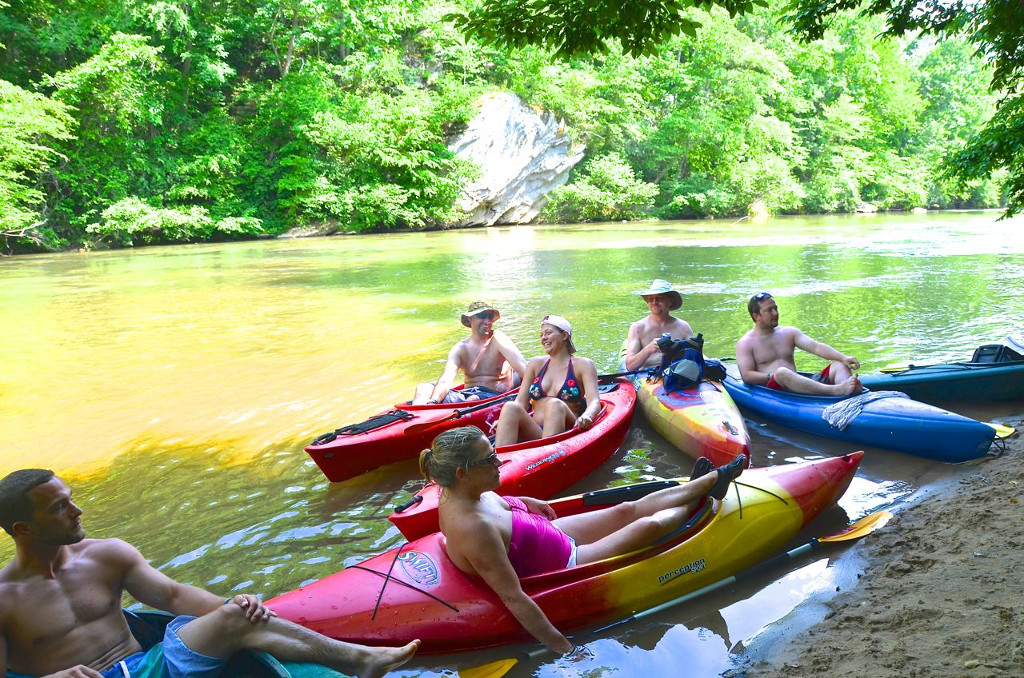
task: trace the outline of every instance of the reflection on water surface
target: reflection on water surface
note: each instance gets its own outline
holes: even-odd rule
[[[91,536],[120,536],[139,546],[151,561],[173,577],[220,591],[250,590],[270,596],[345,567],[402,541],[385,516],[420,485],[412,461],[331,486],[301,450],[315,436],[408,398],[417,382],[435,379],[451,344],[465,334],[457,316],[474,298],[488,299],[502,310],[500,325],[529,356],[539,354],[538,318],[556,312],[573,320],[575,344],[605,372],[614,371],[627,325],[647,311],[633,292],[662,277],[686,289],[681,315],[706,337],[709,357],[730,356],[735,340],[751,326],[744,304],[751,293],[768,289],[778,298],[783,321],[860,358],[867,370],[920,357],[965,358],[976,345],[1020,332],[1018,298],[1024,273],[1018,221],[996,222],[994,213],[772,219],[762,224],[719,221],[504,228],[429,233],[209,245],[13,258],[0,261],[0,350],[7,359],[0,381],[0,473],[27,466],[51,467],[72,481]],[[573,666],[552,658],[525,663],[519,675],[610,675],[618,670],[668,676],[685,656],[691,675],[714,675],[731,667],[733,650],[830,581],[836,548],[785,571],[619,629],[590,644],[591,655]],[[842,504],[806,535],[834,532],[847,520],[902,499],[942,471],[930,463],[892,453],[872,452]],[[573,491],[688,473],[691,462],[638,420],[622,451]],[[756,466],[849,451],[827,442],[752,423]],[[438,675],[452,660],[427,659],[402,675]],[[494,650],[464,659],[466,665],[506,656]],[[992,420],[1010,412],[975,408],[968,414]],[[11,557],[10,540],[0,540],[0,561]]]

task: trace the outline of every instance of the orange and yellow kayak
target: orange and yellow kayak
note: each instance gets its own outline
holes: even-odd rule
[[[742,453],[750,459],[750,438],[742,415],[728,392],[719,382],[703,381],[694,387],[677,390],[666,391],[660,378],[649,379],[643,375],[634,378],[639,408],[653,428],[670,443],[693,458],[707,457],[717,466],[726,464]],[[620,366],[624,371],[625,342],[620,353],[623,359]]]
[[[777,552],[811,520],[836,501],[848,488],[863,455],[862,451],[844,456],[745,471],[721,502],[705,501],[697,508],[690,525],[672,540],[630,554],[522,579],[522,586],[558,628],[566,632],[578,627],[614,620],[674,599],[750,567]],[[529,636],[484,581],[459,571],[446,556],[442,534],[433,533],[267,602],[280,616],[332,637],[359,643],[395,645],[421,638],[423,652],[455,652],[525,641]],[[655,482],[653,488],[632,485],[589,493],[551,502],[558,515],[570,515],[615,504],[662,485]]]

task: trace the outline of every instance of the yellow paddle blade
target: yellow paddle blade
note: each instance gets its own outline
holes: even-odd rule
[[[868,515],[855,522],[842,531],[836,534],[824,537],[818,538],[818,541],[822,543],[843,541],[857,539],[883,526],[892,518],[892,514],[887,511],[880,511]]]
[[[506,674],[509,670],[519,662],[514,658],[507,658],[479,666],[460,670],[458,672],[459,678],[500,678]]]
[[[907,371],[915,367],[923,367],[942,364],[935,361],[926,361],[924,362],[920,362],[905,364],[892,364],[879,369],[880,372],[885,373],[894,373]]]
[[[1016,433],[1016,429],[1010,426],[989,422],[983,422],[997,431],[996,432],[996,439],[1004,439],[1012,436]]]

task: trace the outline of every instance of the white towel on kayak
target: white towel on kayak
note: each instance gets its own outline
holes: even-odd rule
[[[1024,337],[1014,336],[1006,336],[1000,343],[1016,353],[1024,356]]]
[[[849,424],[860,414],[866,404],[880,399],[896,397],[908,398],[907,394],[897,391],[871,391],[850,397],[828,406],[822,412],[822,418],[829,423],[832,427],[837,428],[841,431],[846,429]]]

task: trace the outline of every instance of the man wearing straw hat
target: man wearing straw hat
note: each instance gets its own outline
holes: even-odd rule
[[[523,354],[506,334],[492,327],[500,317],[500,312],[486,301],[474,301],[469,306],[466,313],[461,315],[461,323],[470,330],[470,336],[456,343],[451,349],[442,375],[435,383],[425,383],[418,386],[411,404],[455,403],[486,398],[503,393],[518,385],[526,365]],[[460,390],[451,390],[459,370],[464,374],[465,386]]]
[[[693,336],[692,328],[687,322],[671,315],[671,311],[679,309],[682,304],[681,294],[666,281],[661,279],[655,279],[647,290],[641,290],[633,293],[642,296],[649,309],[649,316],[631,324],[628,333],[624,363],[626,370],[631,371],[660,364],[662,353],[656,342],[666,333],[673,339],[687,339]]]

